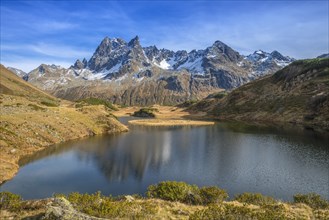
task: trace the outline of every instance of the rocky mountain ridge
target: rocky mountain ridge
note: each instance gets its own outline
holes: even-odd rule
[[[118,104],[133,105],[166,104],[176,104],[186,100],[203,98],[213,92],[223,89],[230,89],[238,87],[261,76],[275,72],[294,60],[293,58],[283,56],[277,50],[270,53],[256,51],[253,55],[243,56],[221,41],[217,41],[212,45],[203,50],[181,51],[174,51],[166,49],[159,49],[155,46],[142,47],[138,36],[127,42],[119,38],[104,38],[90,59],[77,60],[71,67],[67,69],[57,66],[41,65],[27,74],[26,80],[39,87],[59,97],[74,100],[91,96],[110,100]]]

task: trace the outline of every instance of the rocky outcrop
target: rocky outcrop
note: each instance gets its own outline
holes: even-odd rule
[[[42,218],[44,220],[73,220],[71,219],[78,220],[101,220],[105,218],[99,218],[95,217],[79,212],[74,209],[72,205],[69,201],[62,197],[56,197],[58,198],[53,198],[49,203],[46,209],[46,213],[45,214]]]

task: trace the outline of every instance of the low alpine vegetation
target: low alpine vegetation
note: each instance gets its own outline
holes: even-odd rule
[[[294,196],[294,203],[284,203],[258,193],[243,193],[237,196],[231,201],[225,201],[228,197],[226,191],[214,186],[200,187],[182,182],[170,181],[166,181],[153,185],[149,186],[146,194],[147,198],[137,195],[112,197],[103,195],[99,192],[92,194],[83,194],[74,192],[67,195],[61,194],[56,194],[54,199],[50,199],[29,201],[25,201],[18,195],[8,192],[0,192],[0,217],[2,211],[15,213],[15,217],[20,216],[29,217],[38,213],[39,218],[51,219],[52,214],[58,215],[58,211],[54,212],[52,207],[56,207],[60,210],[70,210],[70,212],[62,212],[59,217],[66,219],[72,219],[72,213],[78,216],[83,213],[92,216],[109,219],[188,219],[192,220],[201,219],[246,219],[265,220],[278,219],[282,220],[303,219],[329,219],[329,203],[318,195],[313,193],[307,194],[298,194]]]
[[[139,109],[141,110],[135,111],[132,115],[132,116],[139,117],[147,117],[154,118],[155,116],[155,114],[153,113],[158,112],[160,111],[156,108],[150,107],[145,107],[143,108]]]
[[[236,196],[235,196],[234,200],[238,201],[242,203],[252,204],[262,206],[267,205],[274,204],[277,202],[274,198],[267,196],[265,196],[259,193],[250,193],[246,192],[248,193],[243,193]]]
[[[197,205],[207,205],[213,203],[219,203],[227,199],[228,195],[225,190],[220,189],[217,187],[213,186],[200,188],[195,185],[191,185],[183,182],[169,181],[165,181],[155,185],[151,185],[148,187],[147,196],[150,198],[157,198],[170,201],[176,201],[188,204]]]
[[[319,195],[314,193],[310,193],[308,194],[298,194],[294,195],[294,202],[297,203],[303,203],[313,208],[314,209],[329,209],[329,202],[324,199]]]
[[[116,111],[119,109],[117,108],[110,102],[102,99],[94,98],[87,98],[85,99],[79,100],[75,106],[76,107],[78,108],[81,107],[88,105],[103,105],[108,108],[112,110]]]
[[[149,203],[146,201],[142,201],[139,203],[132,202],[125,199],[121,197],[114,198],[110,196],[105,196],[98,192],[91,194],[82,194],[74,192],[66,196],[62,194],[55,195],[58,197],[62,197],[66,199],[73,205],[74,209],[80,212],[93,216],[104,218],[129,218],[146,219],[155,214],[157,210],[156,204]]]
[[[22,207],[22,200],[21,196],[14,194],[10,192],[0,192],[0,210],[9,210],[15,212],[19,211]]]
[[[57,107],[59,106],[59,102],[55,100],[49,99],[43,99],[41,102],[41,104],[49,107]]]

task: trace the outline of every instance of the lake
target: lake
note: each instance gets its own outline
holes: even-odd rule
[[[188,183],[203,186],[215,185],[227,190],[231,198],[238,193],[249,192],[259,192],[285,201],[292,200],[292,196],[297,193],[304,193],[315,192],[329,200],[329,139],[311,131],[299,129],[286,125],[277,127],[273,126],[260,126],[237,123],[218,122],[214,126],[162,127],[130,126],[130,132],[111,135],[98,136],[56,145],[20,161],[21,168],[14,178],[0,186],[0,191],[8,191],[19,194],[25,199],[32,199],[49,197],[56,193],[69,193],[73,191],[83,193],[93,193],[100,190],[104,195],[144,194],[149,185],[168,180],[184,181]],[[132,118],[120,118],[125,123]]]

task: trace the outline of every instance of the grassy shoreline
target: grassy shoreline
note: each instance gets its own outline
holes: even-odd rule
[[[200,126],[213,125],[216,123],[211,121],[206,121],[188,120],[179,119],[181,120],[160,119],[147,119],[145,120],[130,120],[129,123],[135,125],[154,126]]]
[[[57,194],[52,198],[37,200],[31,200],[23,201],[20,196],[7,192],[0,192],[0,217],[7,219],[8,218],[21,219],[34,217],[36,219],[150,219],[258,219],[262,220],[273,219],[329,219],[329,202],[318,195],[314,194],[295,194],[293,202],[282,202],[271,197],[262,195],[258,193],[244,193],[237,195],[229,200],[226,191],[214,186],[199,187],[182,182],[170,181],[166,181],[153,185],[149,186],[145,196],[137,195],[126,195],[115,197],[102,195],[99,191],[93,194],[82,194],[74,192],[67,195],[61,194]]]

